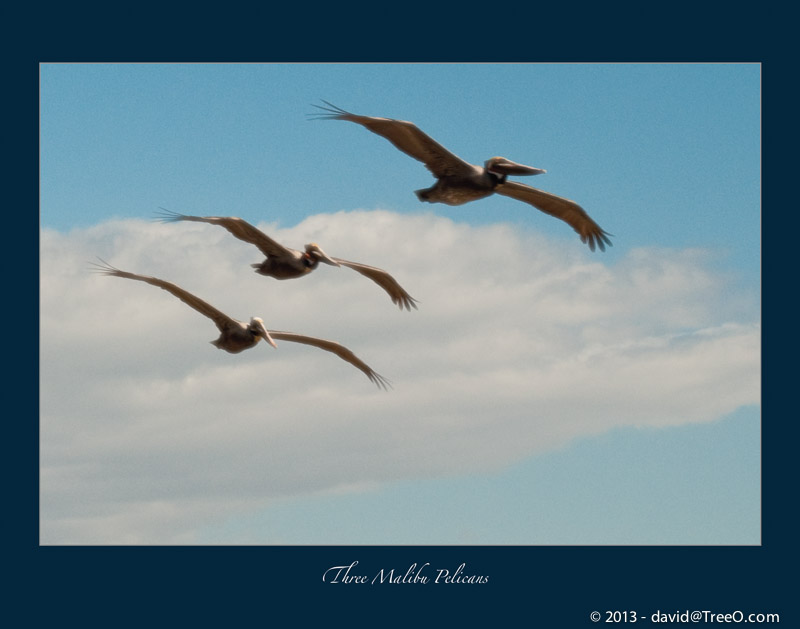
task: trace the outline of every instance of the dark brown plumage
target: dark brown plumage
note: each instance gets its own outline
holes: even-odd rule
[[[389,381],[373,370],[346,347],[336,342],[298,334],[291,332],[267,330],[262,319],[254,316],[248,324],[232,318],[194,295],[174,284],[155,277],[140,275],[120,270],[101,260],[102,264],[92,263],[95,271],[108,275],[141,281],[160,288],[170,293],[195,310],[214,321],[220,333],[219,338],[210,342],[215,346],[230,353],[236,354],[253,347],[262,339],[277,348],[275,339],[310,345],[332,353],[360,370],[374,383],[379,387],[385,389],[389,386]]]
[[[569,224],[593,252],[597,246],[604,251],[606,246],[612,244],[607,233],[574,201],[513,181],[507,181],[508,175],[533,175],[542,174],[546,171],[516,163],[502,157],[494,157],[486,161],[484,167],[470,164],[449,151],[410,122],[386,118],[355,115],[324,101],[326,106],[313,105],[326,113],[312,114],[319,118],[351,121],[361,125],[372,132],[385,138],[401,151],[425,164],[437,180],[436,184],[430,188],[415,191],[421,201],[459,205],[486,197],[496,193],[527,203]]]
[[[304,252],[283,246],[243,219],[235,217],[203,217],[186,215],[162,209],[161,220],[166,222],[185,221],[203,222],[223,227],[238,239],[256,246],[267,257],[263,262],[250,265],[260,274],[282,280],[298,278],[308,274],[317,268],[320,262],[333,266],[344,266],[353,270],[370,279],[387,292],[393,303],[408,310],[417,308],[416,302],[391,275],[382,269],[338,258],[330,257],[315,243],[306,244]]]

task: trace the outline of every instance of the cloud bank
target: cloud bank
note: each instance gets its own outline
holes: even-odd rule
[[[264,222],[258,226],[278,241],[295,248],[315,240],[331,255],[386,268],[420,303],[419,312],[400,312],[380,288],[351,270],[323,266],[306,278],[282,282],[254,274],[248,264],[264,259],[258,250],[212,225],[124,220],[64,233],[44,229],[41,238],[41,544],[194,543],[196,530],[206,524],[258,510],[283,497],[379,487],[382,483],[496,470],[574,439],[623,426],[668,426],[713,420],[760,399],[760,332],[756,299],[715,268],[713,256],[702,250],[637,249],[612,264],[599,255],[505,224],[474,227],[430,214],[402,215],[386,211],[356,211],[312,216],[290,229]],[[87,263],[99,256],[121,269],[173,281],[237,319],[261,316],[268,326],[341,342],[394,384],[391,392],[380,391],[358,371],[325,351],[285,342],[230,356],[207,343],[218,336],[214,324],[162,290],[139,282],[92,274]]]

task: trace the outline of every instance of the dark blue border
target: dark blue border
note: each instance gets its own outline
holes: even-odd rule
[[[786,316],[792,316],[797,279],[785,276],[798,266],[786,239],[793,231],[798,196],[786,197],[788,160],[778,157],[785,142],[786,107],[796,108],[784,84],[793,87],[796,68],[789,63],[782,23],[748,12],[737,19],[730,7],[708,19],[673,5],[613,17],[607,5],[593,9],[570,5],[560,16],[538,6],[526,10],[482,3],[460,15],[436,14],[434,6],[392,5],[343,16],[341,4],[292,10],[268,5],[225,15],[196,16],[205,11],[196,5],[186,9],[105,8],[102,14],[68,7],[40,9],[37,16],[11,15],[8,23],[19,27],[4,103],[11,159],[5,215],[12,255],[6,258],[6,313],[16,308],[12,325],[6,316],[7,354],[14,392],[6,420],[12,502],[5,515],[11,526],[9,575],[14,583],[7,599],[36,626],[73,620],[84,626],[243,626],[247,624],[286,626],[286,613],[299,626],[313,620],[323,626],[532,626],[555,627],[591,626],[590,611],[637,610],[642,613],[700,610],[780,613],[784,623],[797,616],[789,588],[795,568],[786,555],[795,545],[787,527],[796,525],[786,506],[795,501],[793,440],[788,432],[795,427],[785,392],[792,392],[796,364],[780,364],[794,340]],[[38,63],[45,61],[183,61],[739,61],[763,63],[764,133],[763,208],[763,546],[757,547],[110,547],[38,547],[38,354],[31,326],[38,304]],[[437,568],[467,564],[471,572],[490,576],[487,584],[365,586],[323,583],[325,569],[355,561],[367,571],[426,562]]]

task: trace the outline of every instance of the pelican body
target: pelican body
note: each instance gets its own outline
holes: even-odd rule
[[[298,278],[309,274],[322,263],[337,267],[345,266],[372,280],[387,292],[393,302],[401,309],[417,308],[416,301],[391,275],[382,269],[330,256],[316,243],[307,244],[302,252],[283,246],[249,223],[238,217],[206,217],[186,215],[160,208],[162,212],[159,218],[166,222],[186,221],[203,222],[223,227],[236,238],[256,246],[267,258],[262,262],[251,264],[256,273],[282,280]]]
[[[456,206],[484,198],[496,193],[522,201],[569,224],[593,252],[596,246],[605,251],[605,245],[611,245],[609,234],[600,228],[581,206],[571,200],[507,179],[509,175],[523,175],[528,176],[544,174],[545,170],[520,164],[503,157],[495,156],[486,161],[482,167],[468,163],[449,151],[410,122],[386,118],[355,115],[323,100],[326,106],[313,105],[325,113],[316,114],[318,118],[350,121],[361,125],[370,131],[387,139],[399,150],[424,163],[437,180],[432,187],[415,191],[420,201]]]
[[[231,325],[224,329],[220,330],[221,333],[219,338],[210,342],[216,347],[233,354],[236,354],[255,346],[262,337],[274,347],[278,347],[264,326],[263,320],[257,317],[253,317],[248,325],[240,321],[236,321],[235,325]]]
[[[460,205],[487,197],[495,193],[499,185],[505,183],[510,169],[516,169],[516,174],[525,174],[530,175],[541,174],[546,171],[514,163],[502,157],[493,157],[485,163],[484,169],[468,163],[469,168],[454,174],[445,174],[437,178],[436,184],[430,188],[414,191],[419,200],[432,203],[442,203],[453,206]]]
[[[286,248],[286,255],[268,255],[263,262],[250,264],[258,274],[281,280],[294,279],[308,274],[317,268],[320,262],[337,267],[342,266],[330,257],[315,243],[309,243],[303,251]],[[191,220],[188,218],[179,220]]]
[[[170,293],[195,310],[214,321],[220,333],[217,339],[210,341],[217,348],[232,354],[237,354],[255,346],[263,339],[273,347],[277,347],[275,340],[282,340],[309,345],[331,352],[360,370],[374,383],[380,388],[386,389],[389,384],[385,378],[375,372],[349,349],[335,342],[289,332],[268,330],[260,317],[252,317],[248,323],[234,319],[189,292],[170,282],[155,277],[140,275],[120,270],[101,260],[102,264],[92,263],[95,269],[103,274],[141,281],[160,288]]]

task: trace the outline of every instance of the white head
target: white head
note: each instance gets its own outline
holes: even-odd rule
[[[533,175],[542,174],[546,172],[545,170],[523,165],[499,156],[491,158],[485,162],[485,168],[490,172],[500,176],[506,175]]]
[[[328,256],[317,243],[310,243],[305,246],[305,250],[308,255],[317,260],[333,266],[339,267],[340,264]]]
[[[270,335],[264,324],[263,320],[259,317],[252,317],[249,326],[252,332],[258,337],[264,338],[265,341],[275,348],[278,347]]]

